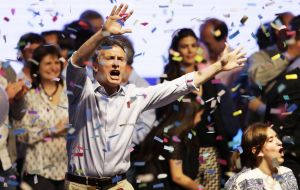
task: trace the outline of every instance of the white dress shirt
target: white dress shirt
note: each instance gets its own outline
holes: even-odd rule
[[[133,83],[124,86],[120,86],[119,90],[112,95],[108,95],[103,87],[96,80],[94,84],[88,76],[85,68],[71,64],[71,58],[68,65],[67,72],[67,86],[69,102],[69,113],[70,123],[76,131],[68,137],[67,145],[68,157],[68,172],[85,176],[100,177],[109,177],[126,172],[130,165],[130,160],[131,142],[135,124],[141,112],[151,109],[161,107],[174,101],[180,97],[196,89],[193,81],[194,73],[190,73],[172,81],[168,81],[158,85],[141,88],[136,87]]]

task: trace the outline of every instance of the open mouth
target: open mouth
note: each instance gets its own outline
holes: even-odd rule
[[[120,71],[118,70],[112,70],[110,73],[112,79],[117,80],[118,80],[120,75]]]
[[[284,148],[280,148],[279,151],[279,152],[283,157],[284,153]]]

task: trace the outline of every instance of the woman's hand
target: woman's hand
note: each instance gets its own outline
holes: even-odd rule
[[[227,43],[226,42],[226,46],[221,56],[220,61],[222,65],[222,70],[225,71],[231,70],[235,68],[244,66],[244,62],[248,59],[244,57],[246,54],[245,52],[241,52],[241,50],[244,48],[240,47],[239,47],[230,52],[229,48]]]
[[[111,12],[110,16],[109,16],[104,24],[104,29],[111,34],[116,35],[118,35],[126,33],[130,33],[133,31],[130,29],[123,29],[122,26],[125,22],[133,13],[133,11],[131,11],[128,13],[126,13],[128,6],[126,3],[125,7],[122,3],[118,8],[115,5]]]

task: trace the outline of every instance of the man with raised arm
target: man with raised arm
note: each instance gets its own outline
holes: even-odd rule
[[[118,7],[115,6],[112,10],[110,15],[104,25],[105,34],[101,29],[81,46],[70,58],[67,70],[67,85],[69,97],[69,111],[70,123],[75,130],[69,138],[67,143],[68,157],[68,173],[65,175],[67,180],[66,185],[68,190],[89,189],[120,189],[129,190],[134,189],[126,179],[125,173],[130,165],[130,153],[133,147],[130,147],[135,124],[140,113],[146,110],[160,107],[172,102],[195,89],[200,85],[221,71],[231,69],[242,66],[246,60],[240,48],[230,52],[226,48],[221,59],[200,72],[195,72],[189,73],[177,79],[154,86],[139,88],[133,84],[121,85],[127,58],[124,46],[121,41],[117,40],[113,36],[131,32],[131,30],[122,28],[123,23],[132,15],[133,11],[127,12],[128,6],[122,4]],[[85,65],[87,61],[95,52],[97,55],[97,61],[93,65],[94,76],[95,80],[93,82],[87,77]]]

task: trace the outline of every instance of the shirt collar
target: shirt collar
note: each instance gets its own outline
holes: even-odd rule
[[[112,95],[108,95],[108,93],[106,92],[104,87],[100,85],[100,84],[96,79],[93,83],[93,88],[94,92],[99,92],[101,94],[105,94],[103,95],[110,96],[121,95],[125,96],[126,90],[124,86],[120,85],[119,89],[114,93]]]

